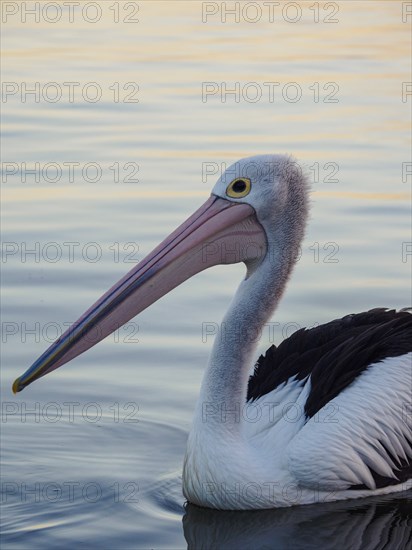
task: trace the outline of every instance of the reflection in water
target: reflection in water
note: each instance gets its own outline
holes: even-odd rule
[[[348,501],[252,512],[220,511],[202,508],[190,504],[186,505],[186,513],[183,519],[184,534],[190,550],[208,549],[231,550],[266,550],[273,549],[280,550],[292,548],[296,550],[320,549],[324,550],[342,548],[353,550],[370,550],[389,549],[406,550],[412,547],[412,526],[411,505],[412,491],[408,491],[397,498],[390,496]]]

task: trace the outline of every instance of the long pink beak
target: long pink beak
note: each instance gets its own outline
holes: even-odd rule
[[[13,392],[17,393],[34,381],[61,366],[87,350],[109,335],[171,290],[195,274],[217,264],[227,264],[240,262],[253,263],[264,257],[266,250],[266,237],[263,229],[257,220],[253,208],[247,204],[231,202],[212,195],[200,208],[109,290],[93,305],[59,338],[43,354],[22,376],[16,379],[13,385]]]

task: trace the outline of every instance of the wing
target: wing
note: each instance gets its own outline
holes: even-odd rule
[[[297,387],[296,396],[305,388],[304,410],[305,418],[303,424],[292,437],[288,449],[288,468],[304,486],[315,486],[320,490],[373,489],[401,483],[412,478],[412,426],[412,315],[405,311],[386,310],[380,308],[357,314],[353,314],[318,327],[298,330],[277,348],[273,346],[258,360],[254,373],[249,380],[248,399],[250,403],[272,392],[278,393],[284,386]]]
[[[352,314],[311,329],[299,329],[277,347],[272,345],[265,354],[258,359],[254,372],[249,381],[247,400],[252,401],[270,393],[289,379],[304,380],[310,376],[311,390],[305,406],[305,412],[308,418],[312,416],[347,387],[372,364],[390,357],[397,357],[412,351],[412,314],[405,312],[377,308],[364,313]]]
[[[287,457],[289,470],[301,484],[307,487],[330,491],[376,489],[406,482],[412,479],[412,352],[399,357],[387,359],[369,366],[353,383],[311,417],[291,441],[287,450]]]

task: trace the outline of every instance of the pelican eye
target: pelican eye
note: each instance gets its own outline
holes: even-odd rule
[[[228,186],[226,190],[227,196],[234,198],[240,198],[244,197],[250,193],[251,187],[251,182],[249,178],[237,178],[231,182]]]

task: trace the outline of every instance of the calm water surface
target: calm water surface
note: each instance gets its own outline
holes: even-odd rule
[[[3,168],[2,465],[2,548],[198,548],[406,548],[411,538],[410,490],[393,497],[258,512],[224,513],[186,506],[181,491],[181,468],[194,405],[213,335],[245,270],[242,266],[223,266],[197,275],[83,356],[14,397],[11,382],[28,367],[47,346],[101,294],[206,199],[223,166],[245,155],[273,152],[292,152],[310,173],[313,184],[311,221],[294,275],[272,325],[262,330],[259,352],[299,328],[376,306],[403,307],[411,303],[410,208],[410,177],[402,176],[402,163],[409,162],[411,97],[402,102],[402,82],[409,81],[409,28],[402,20],[402,2],[361,2],[319,3],[319,23],[311,2],[298,2],[299,12],[275,10],[273,23],[265,10],[258,21],[252,11],[223,23],[220,2],[217,14],[202,17],[202,2],[100,2],[101,18],[90,24],[76,7],[72,24],[66,7],[55,24],[51,10],[21,22],[22,2],[13,2],[18,11],[2,22],[3,80],[9,84],[2,102]],[[84,87],[102,92],[97,102],[86,101]],[[238,82],[240,93],[222,98],[222,88],[233,89]],[[39,97],[23,94],[38,83]],[[202,95],[202,83],[209,83],[209,95]],[[37,173],[23,176],[24,164]],[[78,83],[68,97],[68,82]],[[67,163],[76,163],[71,179]],[[139,22],[124,23],[126,16]]]

